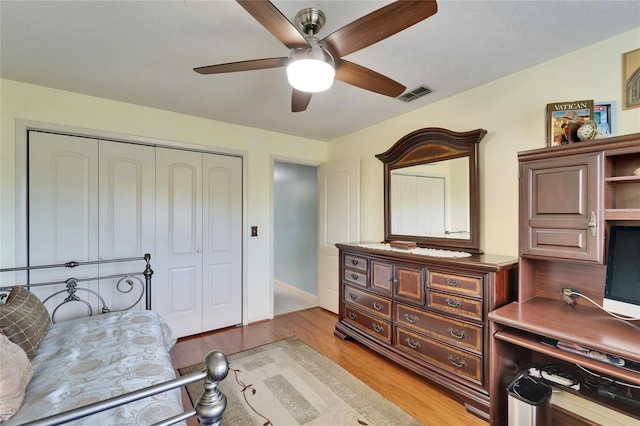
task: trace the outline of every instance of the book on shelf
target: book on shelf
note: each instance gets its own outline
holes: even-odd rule
[[[547,104],[546,113],[547,146],[557,146],[581,141],[577,134],[580,127],[587,121],[593,120],[594,114],[594,100],[579,100],[581,101],[561,102]]]

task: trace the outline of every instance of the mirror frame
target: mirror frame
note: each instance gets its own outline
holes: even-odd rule
[[[410,133],[401,138],[388,151],[375,155],[384,165],[384,234],[385,242],[399,240],[416,242],[418,246],[449,250],[455,249],[475,253],[482,253],[479,247],[480,231],[480,203],[478,161],[478,144],[487,133],[483,128],[467,132],[457,132],[440,128],[423,128]],[[392,170],[412,166],[453,159],[463,157],[469,157],[469,205],[470,239],[459,239],[392,234],[391,229],[390,192],[391,174]]]

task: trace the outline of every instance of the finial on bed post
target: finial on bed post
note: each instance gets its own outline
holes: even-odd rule
[[[212,351],[206,355],[204,363],[205,363],[206,375],[204,382],[204,391],[198,400],[195,405],[196,415],[201,425],[206,425],[219,426],[222,421],[222,415],[226,408],[227,404],[226,396],[218,389],[218,384],[227,376],[229,369],[228,361],[224,353],[217,351]]]
[[[150,267],[150,263],[151,255],[148,253],[144,254],[144,259],[146,262],[146,266],[143,274],[145,278],[145,297],[146,295],[145,304],[145,310],[151,310],[151,279],[154,272]]]

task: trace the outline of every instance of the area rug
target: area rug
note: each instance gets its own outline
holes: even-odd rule
[[[361,425],[365,426],[408,425],[422,424],[356,378],[344,369],[296,338],[292,337],[228,356],[230,370],[227,378],[220,383],[219,388],[227,396],[227,408],[223,416],[222,426],[288,426],[299,425],[324,426]],[[193,404],[202,393],[203,385],[201,381],[187,386],[187,392]],[[181,375],[204,370],[203,364],[178,369]]]

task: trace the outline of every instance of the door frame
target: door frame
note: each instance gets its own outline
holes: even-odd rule
[[[27,131],[38,131],[90,138],[102,139],[117,142],[186,150],[215,154],[236,156],[242,158],[242,302],[242,320],[244,325],[249,324],[248,313],[248,240],[249,236],[247,231],[248,215],[247,207],[248,179],[248,152],[244,150],[205,146],[181,142],[145,137],[129,135],[121,133],[22,119],[16,119],[15,128],[15,263],[19,265],[28,265],[28,195],[27,190],[28,170]],[[273,314],[273,302],[270,310]]]
[[[274,184],[274,176],[275,162],[281,162],[293,164],[317,167],[322,164],[327,162],[307,160],[299,158],[277,155],[271,155],[270,160],[270,174],[271,178],[270,183],[270,200],[269,204],[270,208],[270,239],[269,244],[271,248],[269,263],[269,285],[270,303],[268,317],[273,320],[274,317],[274,291],[275,269],[275,207]]]

